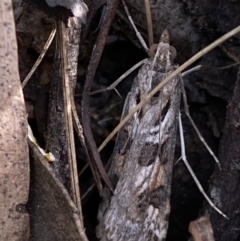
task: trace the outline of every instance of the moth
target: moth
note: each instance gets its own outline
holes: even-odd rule
[[[97,233],[101,240],[109,240],[113,241],[126,240],[133,241],[164,240],[166,236],[168,225],[168,219],[170,212],[170,204],[171,182],[176,138],[177,120],[180,102],[180,84],[179,77],[176,77],[169,82],[148,102],[131,118],[118,135],[112,158],[112,162],[109,172],[110,179],[115,184],[115,188],[112,198],[110,191],[106,188],[104,191],[103,201],[99,208],[98,219],[99,217],[99,225],[97,228]],[[143,99],[158,84],[176,69],[178,65],[174,65],[171,59],[171,51],[169,34],[167,30],[164,30],[160,39],[155,56],[149,58],[140,69],[137,76],[134,81],[130,92],[126,100],[122,118]]]

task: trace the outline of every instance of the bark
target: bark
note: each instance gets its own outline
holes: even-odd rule
[[[240,183],[240,151],[239,147],[240,143],[240,127],[239,123],[240,117],[240,78],[240,70],[239,70],[232,100],[229,105],[227,117],[223,135],[220,146],[219,158],[222,166],[222,170],[216,169],[211,180],[210,191],[210,195],[221,210],[228,216],[230,220],[227,220],[220,216],[209,207],[205,208],[204,212],[210,214],[210,216],[214,231],[215,239],[219,241],[231,240],[235,241],[239,240],[240,236],[239,228],[240,216],[239,212],[240,206],[240,197],[239,193]]]
[[[31,241],[75,241],[79,240],[86,241],[88,240],[84,231],[82,218],[77,207],[73,202],[67,190],[59,180],[57,175],[52,171],[45,159],[38,150],[33,143],[29,142],[31,153],[31,185],[30,202],[29,206],[31,222]]]
[[[17,241],[24,241],[28,240],[29,232],[29,217],[26,210],[26,204],[28,200],[29,184],[29,161],[27,139],[27,128],[26,113],[20,81],[18,67],[18,61],[16,35],[13,15],[12,4],[11,0],[3,0],[0,4],[0,37],[1,41],[0,48],[0,107],[1,114],[0,123],[0,150],[1,154],[0,171],[0,185],[1,189],[0,196],[0,224],[0,240]]]
[[[202,217],[197,220],[190,222],[189,227],[189,231],[192,235],[194,239],[194,241],[214,241],[212,226],[208,217]]]

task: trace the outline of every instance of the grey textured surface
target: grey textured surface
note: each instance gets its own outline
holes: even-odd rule
[[[31,226],[31,241],[68,241],[87,240],[83,232],[82,221],[80,217],[79,212],[72,200],[67,191],[51,169],[50,166],[32,142],[28,142],[31,148],[31,188],[29,205],[28,205],[30,214]]]
[[[80,18],[83,22],[84,24],[86,21],[86,17],[88,12],[88,8],[86,4],[83,1],[79,0],[45,0],[47,4],[51,7],[54,7],[61,6],[71,10],[74,16]]]
[[[25,208],[28,199],[29,185],[29,164],[27,140],[27,126],[26,113],[21,85],[20,84],[16,35],[16,30],[14,22],[12,7],[12,1],[8,0],[3,0],[0,4],[0,37],[1,41],[0,46],[0,111],[1,115],[0,122],[0,152],[1,156],[0,167],[0,225],[0,240],[17,241],[27,241],[29,233],[29,218]]]

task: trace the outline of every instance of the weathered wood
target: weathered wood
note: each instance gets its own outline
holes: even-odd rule
[[[212,226],[209,218],[204,216],[194,221],[190,222],[188,231],[192,234],[194,241],[214,241]]]
[[[240,151],[239,147],[240,143],[240,131],[239,127],[240,113],[240,104],[239,106],[240,98],[240,69],[239,69],[233,97],[229,105],[227,117],[224,130],[224,134],[220,144],[219,159],[221,162],[222,170],[216,169],[211,180],[210,189],[210,194],[216,205],[224,211],[231,220],[226,220],[220,216],[209,207],[205,207],[204,211],[209,214],[209,212],[214,231],[215,239],[219,241],[229,240],[234,241],[239,241],[239,226],[240,218],[239,214],[240,204],[240,197],[239,193],[240,185],[239,175],[240,157]]]
[[[16,36],[12,7],[12,1],[8,0],[2,0],[0,3],[0,37],[1,41],[0,46],[0,109],[1,116],[0,121],[0,150],[1,154],[0,169],[0,217],[0,240],[17,241],[24,241],[28,240],[29,234],[29,217],[26,210],[26,205],[28,200],[29,184],[29,160],[27,140],[27,118],[20,81],[18,67],[18,60]]]
[[[31,240],[34,241],[80,241],[86,241],[88,240],[85,234],[82,218],[77,206],[73,202],[67,190],[59,180],[58,176],[51,169],[45,159],[33,143],[29,141],[31,156],[31,190],[28,208],[29,207],[31,226]]]
[[[68,96],[74,92],[77,74],[77,65],[79,46],[81,28],[80,19],[68,18],[65,28],[61,26],[65,24],[59,20],[57,26],[57,30],[56,49],[55,56],[54,77],[51,83],[51,90],[49,104],[48,129],[47,133],[46,144],[47,150],[51,151],[57,159],[57,161],[53,163],[53,167],[62,182],[67,189],[74,200],[77,199],[73,196],[79,192],[74,190],[79,186],[75,187],[73,180],[73,163],[77,161],[74,160],[75,150],[71,150],[69,146],[70,142],[73,138],[72,118],[70,118],[72,108],[66,105]],[[66,81],[69,81],[70,93],[64,95]],[[63,51],[66,51],[66,56],[63,56]],[[66,75],[68,76],[66,80]],[[70,137],[70,132],[72,136]]]

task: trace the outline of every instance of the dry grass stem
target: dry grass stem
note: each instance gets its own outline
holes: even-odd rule
[[[37,68],[41,62],[53,40],[55,36],[56,32],[56,28],[54,28],[51,32],[47,41],[46,42],[42,51],[38,58],[34,64],[32,68],[22,83],[22,88],[24,88],[27,83]]]
[[[151,9],[150,5],[149,0],[145,0],[145,2],[144,0],[146,13],[147,25],[148,33],[149,49],[154,43],[153,28],[152,20]]]

